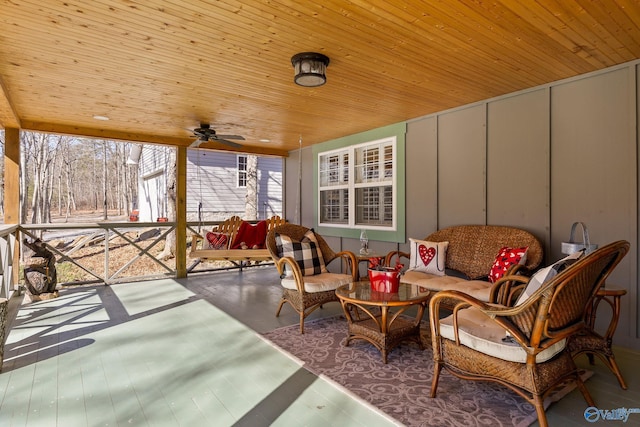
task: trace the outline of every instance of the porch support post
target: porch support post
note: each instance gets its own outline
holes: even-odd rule
[[[187,148],[180,146],[176,148],[177,152],[176,158],[177,166],[177,172],[176,182],[177,186],[176,193],[176,255],[176,272],[177,278],[183,278],[187,276],[186,259],[186,232],[187,228],[186,207],[186,196],[187,178],[186,174],[187,164]]]
[[[20,217],[20,129],[7,127],[5,131],[4,178],[4,224],[20,224]],[[19,279],[19,254],[20,243],[18,233],[13,256],[13,283],[17,284]]]

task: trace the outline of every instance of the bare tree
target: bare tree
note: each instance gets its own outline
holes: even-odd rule
[[[32,153],[30,158],[33,165],[33,190],[31,207],[32,211],[32,223],[43,223],[50,220],[50,197],[51,169],[55,156],[55,152],[57,148],[57,139],[48,134],[40,134],[29,132],[24,132],[25,139],[31,142]]]
[[[176,221],[177,182],[177,170],[176,149],[170,149],[168,162],[169,168],[167,172],[167,200],[168,204],[167,215],[169,221]],[[158,256],[159,258],[164,260],[169,259],[175,256],[176,248],[176,240],[175,231],[171,231],[167,236],[165,240],[165,245],[163,251]]]
[[[258,158],[254,155],[247,155],[247,179],[246,184],[245,207],[245,212],[244,217],[248,220],[258,220],[258,168],[257,170]]]

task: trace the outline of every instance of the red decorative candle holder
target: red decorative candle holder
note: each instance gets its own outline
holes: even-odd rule
[[[400,277],[401,273],[395,270],[373,270],[369,269],[368,272],[371,288],[373,292],[397,293],[399,289]]]

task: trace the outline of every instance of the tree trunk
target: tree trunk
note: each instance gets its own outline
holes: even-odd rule
[[[108,180],[108,174],[107,151],[107,142],[103,140],[103,200],[103,219],[106,220],[108,219],[108,209],[107,204],[108,188],[107,184]]]
[[[258,185],[257,156],[253,155],[247,155],[247,180],[244,218],[247,220],[258,220]]]
[[[169,221],[176,221],[177,180],[176,149],[170,149],[168,164],[170,166],[167,172],[167,193],[166,197],[168,205],[166,214]],[[165,240],[165,245],[163,251],[157,256],[161,259],[166,260],[175,256],[176,246],[176,240],[175,231],[171,231],[167,236]]]

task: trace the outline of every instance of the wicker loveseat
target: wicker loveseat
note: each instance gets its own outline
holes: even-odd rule
[[[504,247],[528,247],[525,264],[518,266],[525,273],[534,271],[543,260],[543,250],[540,242],[533,234],[518,228],[505,226],[483,225],[462,225],[445,228],[437,231],[428,236],[423,240],[431,242],[449,242],[446,252],[444,275],[438,275],[417,271],[406,271],[401,281],[422,286],[435,291],[446,290],[454,290],[461,291],[483,301],[489,301],[492,284],[488,279],[489,273],[499,251]],[[392,265],[396,259],[410,259],[410,254],[402,251],[394,251],[387,254],[387,264]]]

